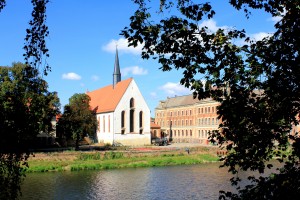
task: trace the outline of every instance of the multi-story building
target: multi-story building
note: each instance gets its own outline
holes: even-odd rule
[[[208,132],[213,130],[217,130],[220,122],[218,118],[217,111],[218,102],[210,98],[201,100],[195,99],[194,100],[193,95],[188,95],[184,96],[176,96],[159,102],[159,104],[155,110],[155,123],[161,127],[161,133],[166,135],[174,142],[186,142],[207,144],[209,143],[208,136]]]

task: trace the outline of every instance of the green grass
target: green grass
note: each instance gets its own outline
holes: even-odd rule
[[[135,156],[125,157],[122,152],[106,152],[105,154],[101,154],[96,152],[97,153],[79,153],[76,159],[67,161],[62,159],[44,160],[29,160],[29,167],[26,172],[36,172],[59,171],[68,171],[91,170],[100,170],[111,169],[126,168],[149,167],[167,166],[176,165],[185,165],[198,164],[206,162],[211,162],[218,161],[218,157],[208,154],[190,154],[190,155],[179,153],[181,154],[173,154],[151,155]]]

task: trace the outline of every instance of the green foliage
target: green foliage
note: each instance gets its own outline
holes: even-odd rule
[[[257,193],[262,192],[267,195],[256,197],[267,199],[272,198],[276,199],[281,192],[282,196],[288,191],[283,188],[296,188],[293,194],[300,194],[300,184],[296,181],[289,181],[293,173],[295,177],[299,177],[300,140],[298,134],[291,134],[292,125],[299,125],[298,115],[300,111],[300,75],[299,58],[300,40],[299,36],[300,28],[300,2],[287,0],[242,0],[228,1],[235,9],[245,11],[245,17],[251,17],[251,10],[258,9],[265,11],[273,17],[282,17],[275,25],[275,33],[259,41],[254,41],[250,39],[245,31],[232,28],[226,30],[221,28],[214,32],[205,27],[198,27],[202,20],[213,18],[216,12],[210,2],[200,3],[189,0],[161,0],[157,11],[164,14],[154,16],[153,8],[149,9],[148,1],[140,0],[135,2],[140,6],[130,19],[130,27],[125,27],[122,33],[129,42],[129,46],[144,45],[141,55],[143,59],[155,58],[161,65],[160,69],[165,72],[174,69],[183,69],[183,77],[179,83],[192,89],[195,98],[201,99],[210,97],[220,102],[218,113],[219,117],[222,121],[219,131],[212,132],[210,136],[212,142],[216,142],[229,153],[223,158],[224,166],[229,167],[229,171],[235,174],[240,170],[253,170],[263,174],[266,167],[271,167],[267,163],[273,156],[275,150],[280,162],[284,162],[284,166],[278,176],[286,185],[279,184],[278,187],[264,187],[264,182],[276,183],[269,179],[259,178],[252,181],[258,187],[247,187],[243,190],[239,188],[239,194],[222,193],[220,197],[237,199],[250,197],[254,189]],[[281,154],[289,148],[289,142],[291,146],[289,155]],[[234,185],[238,183],[239,178],[231,180]],[[279,192],[282,185],[283,190]]]
[[[13,67],[0,67],[0,153],[0,194],[4,195],[5,199],[16,199],[19,193],[20,185],[23,175],[24,175],[22,166],[28,165],[26,161],[29,156],[29,150],[34,144],[36,137],[41,131],[46,132],[50,132],[52,129],[51,121],[52,117],[59,113],[59,100],[55,92],[49,92],[47,82],[40,77],[37,70],[27,65],[20,63],[13,63]]]
[[[89,134],[90,135],[94,135],[97,126],[97,122],[95,112],[91,110],[89,105],[90,99],[89,95],[83,94],[74,94],[69,100],[69,104],[65,105],[63,114],[59,120],[58,125],[58,131],[67,139],[73,138],[76,142],[76,150],[80,149],[79,148],[79,141],[84,137]]]
[[[92,154],[88,153],[82,153],[80,154],[78,159],[81,160],[100,160],[101,158],[101,153],[90,153]]]
[[[105,152],[104,157],[104,159],[117,159],[125,157],[124,156],[122,152],[107,151],[109,152]]]

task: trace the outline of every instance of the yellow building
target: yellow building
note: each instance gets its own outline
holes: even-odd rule
[[[161,128],[162,133],[164,133],[174,142],[187,142],[194,143],[209,144],[208,137],[208,132],[213,130],[217,130],[220,122],[217,116],[217,107],[220,103],[216,101],[211,99],[198,100],[193,98],[193,95],[187,95],[185,96],[176,96],[159,102],[159,104],[155,110],[155,123],[159,125]]]

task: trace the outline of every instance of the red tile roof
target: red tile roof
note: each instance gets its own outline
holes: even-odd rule
[[[90,105],[92,109],[96,109],[96,113],[111,112],[115,110],[118,104],[123,96],[125,92],[132,80],[132,78],[131,78],[118,82],[113,89],[113,85],[109,85],[87,93],[90,97],[91,98]]]
[[[150,128],[159,128],[161,127],[157,124],[153,122],[150,122]]]

